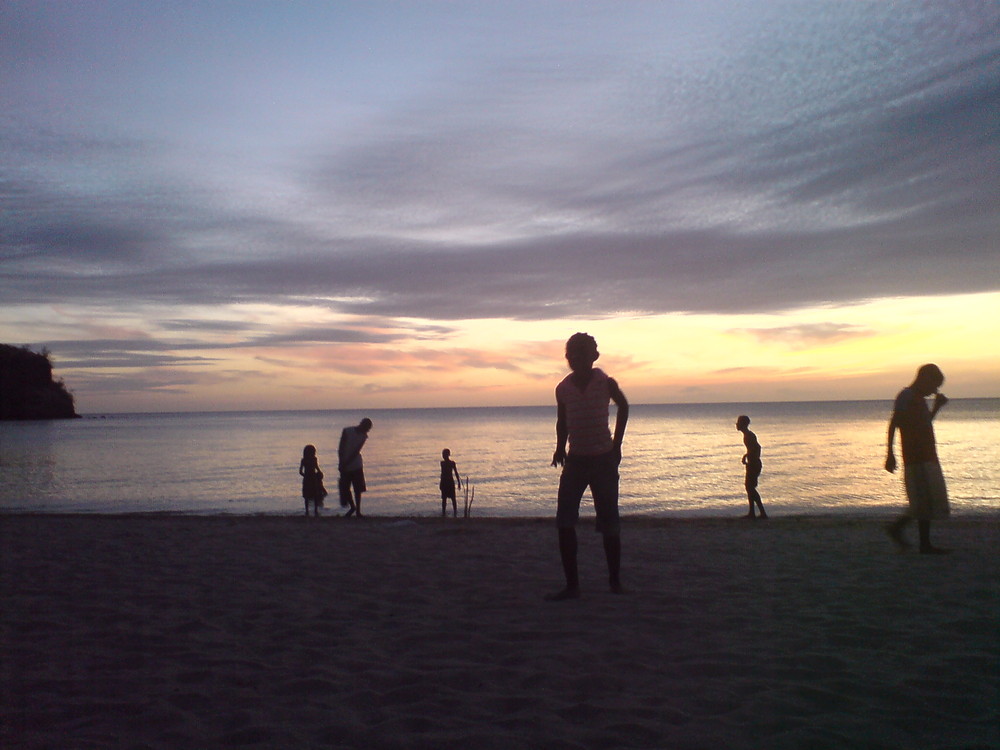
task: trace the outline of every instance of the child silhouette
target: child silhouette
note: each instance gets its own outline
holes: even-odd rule
[[[304,447],[298,473],[303,477],[302,484],[302,494],[305,505],[305,515],[309,516],[309,509],[310,501],[313,505],[313,516],[319,516],[319,508],[323,507],[323,500],[327,493],[322,481],[324,476],[318,465],[315,446],[309,444]]]
[[[461,481],[456,462],[450,459],[451,452],[447,448],[442,451],[442,459],[440,463],[441,472],[439,486],[441,492],[442,510],[442,517],[446,516],[446,510],[447,500],[451,498],[454,516],[457,517],[456,481],[459,489],[461,489]]]

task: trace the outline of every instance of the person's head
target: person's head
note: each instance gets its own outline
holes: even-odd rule
[[[571,369],[575,371],[590,369],[599,357],[596,340],[588,334],[578,332],[569,338],[566,343],[565,355]]]
[[[316,447],[310,444],[304,447],[303,452],[303,458],[314,457],[316,454]]]
[[[362,431],[366,433],[370,431],[373,425],[372,419],[365,417],[367,418],[362,419],[358,426]]]
[[[446,460],[450,458],[451,453],[450,450],[446,448],[447,449],[443,449],[442,454],[442,458]]]
[[[943,383],[945,378],[942,372],[938,366],[934,364],[925,364],[918,369],[916,377],[912,386],[921,396],[927,396],[937,391]]]
[[[748,428],[751,420],[747,415],[742,415],[737,418],[736,424],[736,429],[740,431],[744,431]]]

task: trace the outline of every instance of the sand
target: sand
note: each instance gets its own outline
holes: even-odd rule
[[[579,601],[548,603],[542,597],[562,586],[554,529],[549,520],[248,517],[0,515],[2,610],[0,685],[3,748],[713,748],[1000,748],[1000,517],[957,518],[934,526],[935,542],[956,549],[947,557],[895,552],[876,518],[777,518],[757,523],[736,519],[624,519],[623,597],[608,593],[600,537],[581,525],[580,560],[583,595]]]

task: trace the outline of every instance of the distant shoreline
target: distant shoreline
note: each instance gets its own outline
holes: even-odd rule
[[[207,522],[223,521],[245,523],[281,521],[322,525],[328,523],[347,526],[383,526],[406,523],[454,528],[485,525],[507,526],[545,524],[554,524],[554,513],[550,516],[504,516],[474,515],[468,518],[443,517],[429,513],[421,515],[367,515],[360,520],[331,515],[307,518],[302,512],[238,514],[173,511],[124,512],[83,512],[24,510],[0,510],[0,524],[6,519],[18,518],[131,520],[140,521],[203,520]],[[905,507],[902,503],[895,512],[873,513],[852,512],[836,513],[793,513],[785,515],[772,515],[764,521],[751,521],[738,513],[711,515],[621,515],[622,523],[631,528],[657,528],[675,526],[721,526],[736,525],[762,528],[794,524],[813,524],[823,526],[854,525],[868,523],[880,524],[890,517],[902,513]],[[953,514],[950,518],[939,522],[943,528],[953,524],[1000,524],[1000,508]],[[579,526],[584,529],[592,526],[593,518],[581,515]]]
[[[321,413],[355,415],[361,413],[418,412],[486,410],[553,410],[555,404],[542,404],[445,406],[355,407],[336,407],[325,409],[267,409],[221,410],[99,412],[83,412],[79,416],[89,419],[126,416],[209,415],[270,414],[314,414]],[[852,404],[884,404],[891,407],[893,399],[888,396],[883,398],[774,401],[729,401],[632,403],[630,408],[673,408],[766,406]],[[1000,401],[1000,396],[973,396],[969,397],[949,397],[952,403],[972,401]]]

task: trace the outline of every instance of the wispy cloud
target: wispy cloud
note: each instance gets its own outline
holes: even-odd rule
[[[876,332],[866,327],[849,324],[827,323],[816,323],[764,328],[734,329],[731,333],[750,335],[760,342],[782,344],[794,349],[801,349],[830,344],[848,340],[873,336]]]

